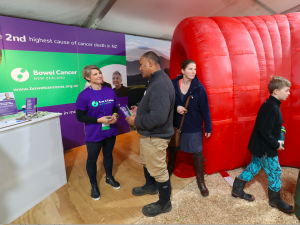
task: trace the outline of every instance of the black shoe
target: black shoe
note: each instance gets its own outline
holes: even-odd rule
[[[145,185],[140,187],[136,187],[132,189],[132,194],[136,196],[141,196],[147,194],[154,195],[158,193],[158,190],[155,184],[151,185]]]
[[[280,195],[280,191],[278,192],[273,191],[269,188],[268,187],[269,203],[271,207],[275,207],[282,211],[282,212],[289,213],[294,213],[294,206],[288,204],[282,199]]]
[[[97,184],[93,185],[91,185],[91,197],[96,201],[100,199],[100,192]]]
[[[238,197],[239,198],[244,199],[250,202],[255,200],[255,197],[252,195],[245,193],[243,190],[247,182],[236,177],[233,184],[232,192],[232,196],[236,198]]]
[[[112,185],[111,186],[115,189],[119,189],[121,187],[119,182],[116,181],[112,175],[110,178],[107,178],[106,176],[106,184]]]
[[[171,201],[168,201],[168,202],[164,204],[160,204],[160,201],[156,201],[158,202],[152,203],[143,207],[142,211],[145,216],[149,217],[153,217],[159,215],[159,214],[168,212],[172,210],[172,206]]]

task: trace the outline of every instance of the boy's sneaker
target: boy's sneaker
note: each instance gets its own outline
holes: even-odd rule
[[[91,185],[91,197],[96,201],[100,199],[100,192],[97,184],[93,185]]]
[[[106,176],[106,184],[112,185],[111,186],[115,189],[119,189],[121,187],[119,182],[116,181],[112,175],[110,178],[107,178]]]

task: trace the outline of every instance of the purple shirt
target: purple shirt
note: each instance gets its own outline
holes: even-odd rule
[[[90,87],[87,88],[80,93],[76,101],[76,110],[81,110],[87,112],[86,115],[96,118],[99,118],[105,116],[111,116],[113,113],[113,106],[119,107],[119,106],[115,92],[110,88],[103,86],[101,90],[94,90]],[[110,124],[110,130],[102,130],[102,123],[92,124],[94,123],[85,123],[85,141],[92,142],[98,142],[104,139],[113,135],[117,135],[118,133],[116,124]]]

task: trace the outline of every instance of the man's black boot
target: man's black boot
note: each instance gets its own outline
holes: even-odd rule
[[[282,199],[280,195],[280,191],[278,192],[273,191],[269,188],[268,187],[269,202],[270,206],[275,207],[282,211],[282,212],[289,213],[294,213],[294,206],[288,204]]]
[[[148,171],[147,168],[143,167],[144,169],[144,175],[146,180],[146,184],[144,186],[138,187],[133,188],[132,193],[133,195],[137,196],[141,196],[147,194],[154,195],[158,193],[158,190],[155,183],[155,179],[152,177],[151,176]]]
[[[162,213],[165,213],[171,211],[172,207],[171,200],[170,202],[171,191],[171,187],[170,178],[168,181],[160,183],[161,182],[156,182],[159,192],[159,199],[157,202],[153,203],[150,204],[143,207],[142,211],[145,216],[152,217],[156,216]]]
[[[244,188],[247,182],[247,181],[242,180],[237,177],[236,177],[233,184],[232,192],[232,196],[236,198],[238,197],[239,198],[244,199],[250,202],[255,200],[255,197],[253,195],[247,194],[243,191]]]

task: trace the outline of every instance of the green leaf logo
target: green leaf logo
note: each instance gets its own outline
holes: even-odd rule
[[[12,69],[11,76],[15,81],[22,82],[26,81],[29,77],[29,72],[26,70],[22,68],[15,68],[13,71]]]
[[[98,106],[98,102],[97,101],[93,101],[92,104],[93,107],[97,107]]]

